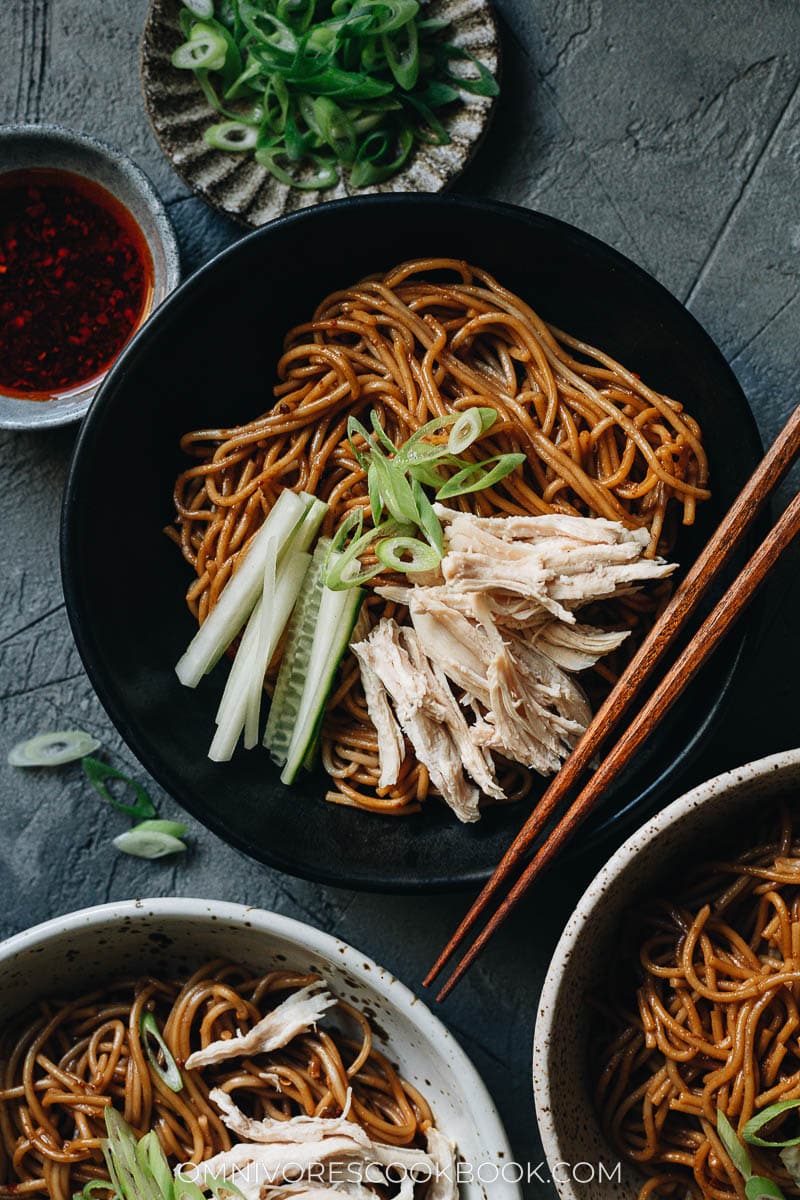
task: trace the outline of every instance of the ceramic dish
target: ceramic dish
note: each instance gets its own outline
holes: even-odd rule
[[[448,1031],[400,981],[351,946],[300,922],[263,910],[208,900],[162,898],[114,903],[83,910],[48,921],[0,944],[0,1026],[42,995],[84,991],[118,973],[126,976],[151,972],[174,978],[218,956],[252,967],[260,973],[273,968],[322,973],[336,994],[374,1015],[374,1027],[407,1078],[426,1093],[440,1130],[457,1144],[460,1158],[485,1178],[511,1160],[510,1148],[496,1109],[477,1072]],[[521,1200],[520,1188],[500,1178],[491,1185],[496,1200]],[[482,1183],[463,1181],[460,1200],[485,1200]]]
[[[543,785],[525,803],[489,808],[475,826],[461,826],[443,804],[431,802],[415,817],[390,819],[324,802],[325,777],[320,771],[287,792],[266,752],[237,753],[229,764],[211,763],[206,752],[226,672],[220,667],[190,695],[179,685],[173,668],[192,636],[193,622],[183,599],[191,572],[162,528],[171,520],[173,482],[183,463],[178,437],[190,428],[239,424],[267,408],[283,335],[332,290],[411,257],[441,253],[478,262],[559,326],[578,332],[678,397],[708,430],[714,496],[700,510],[697,524],[683,533],[676,556],[684,566],[692,561],[760,457],[758,437],[743,394],[720,354],[693,318],[654,280],[610,248],[555,219],[508,206],[448,197],[379,196],[324,205],[277,221],[233,247],[190,279],[133,341],[99,394],[76,448],[63,509],[62,566],[69,615],[80,651],[98,695],[134,752],[164,787],[206,824],[235,846],[281,870],[341,885],[389,889],[422,889],[475,883],[489,875]],[[641,821],[642,805],[652,802],[701,741],[730,683],[745,632],[740,626],[616,787],[580,839],[582,846],[618,819]],[[128,508],[119,480],[136,480],[136,504]]]
[[[103,186],[125,206],[137,222],[150,249],[153,263],[153,295],[151,311],[177,286],[180,276],[179,251],[170,220],[160,199],[144,173],[124,154],[100,140],[54,125],[13,125],[0,127],[0,173],[28,168],[55,168],[83,176]],[[44,429],[71,423],[84,415],[99,384],[96,379],[56,398],[40,402],[0,395],[0,427],[16,429]]]
[[[251,227],[258,227],[285,213],[351,194],[359,195],[374,192],[438,192],[452,183],[466,166],[488,128],[495,102],[488,98],[462,93],[462,102],[443,112],[443,122],[452,141],[444,146],[419,145],[406,167],[386,182],[354,192],[343,181],[328,190],[301,191],[281,183],[249,155],[235,154],[210,148],[203,138],[206,127],[220,119],[206,102],[192,73],[176,69],[171,62],[172,53],[183,40],[178,21],[181,0],[152,0],[142,40],[141,73],[147,116],[166,156],[189,187],[219,210]],[[428,0],[426,17],[447,19],[450,24],[449,40],[475,57],[497,78],[500,60],[500,42],[490,0]]]
[[[599,1169],[593,1181],[581,1182],[554,1168],[560,1163],[603,1163],[613,1173],[618,1157],[603,1136],[593,1106],[588,1076],[587,1045],[590,1011],[584,999],[591,980],[602,978],[603,966],[618,935],[623,916],[641,896],[657,893],[660,883],[679,876],[688,859],[696,859],[701,848],[714,842],[710,835],[730,828],[747,828],[746,818],[767,800],[797,795],[800,784],[800,750],[792,750],[753,762],[704,783],[671,804],[630,837],[593,880],[569,920],[552,958],[540,999],[534,1040],[533,1077],[537,1116],[545,1154],[562,1200],[606,1200],[610,1196],[634,1200],[645,1177],[624,1161],[619,1179],[599,1178]]]

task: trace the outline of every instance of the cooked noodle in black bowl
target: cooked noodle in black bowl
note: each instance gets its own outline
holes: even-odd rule
[[[65,591],[76,640],[98,694],[129,745],[163,786],[228,842],[281,870],[329,882],[385,889],[453,886],[485,879],[671,588],[713,529],[760,456],[755,424],[731,370],[696,321],[656,282],[606,245],[552,218],[510,207],[449,197],[398,196],[329,204],[280,220],[236,245],[190,279],[136,338],[104,385],[81,432],[65,497],[62,545]],[[584,830],[583,846],[651,806],[708,728],[731,681],[744,635],[739,631],[707,669]]]

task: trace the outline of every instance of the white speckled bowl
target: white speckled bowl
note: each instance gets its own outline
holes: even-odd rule
[[[607,1200],[612,1196],[634,1200],[644,1177],[630,1164],[622,1163],[619,1181],[600,1180],[598,1163],[613,1172],[618,1157],[603,1136],[594,1111],[588,1077],[587,1042],[591,1012],[584,999],[591,982],[602,979],[609,948],[617,935],[623,913],[635,903],[637,897],[651,894],[679,874],[688,856],[696,860],[712,830],[730,832],[739,822],[746,838],[746,817],[764,802],[800,792],[800,748],[752,762],[698,786],[655,816],[624,843],[590,884],[568,922],[552,958],[541,996],[534,1038],[533,1079],[536,1108],[544,1150],[561,1200]],[[562,1165],[580,1163],[594,1168],[594,1179],[588,1182],[589,1167],[574,1174]]]
[[[57,125],[0,125],[0,173],[29,168],[52,168],[69,171],[102,185],[128,209],[141,229],[152,255],[154,274],[151,313],[180,282],[180,256],[172,225],[163,203],[145,174],[124,154],[102,141]],[[51,400],[36,401],[0,394],[0,428],[33,430],[56,427],[79,420],[85,413],[104,375]]]
[[[317,971],[327,979],[335,993],[368,1012],[377,1034],[378,1044],[430,1101],[439,1128],[457,1144],[461,1158],[487,1181],[492,1200],[522,1200],[518,1184],[492,1179],[512,1157],[500,1118],[476,1070],[446,1028],[399,980],[346,943],[297,921],[259,909],[208,900],[161,898],[114,903],[82,910],[42,924],[0,943],[0,1025],[42,995],[85,990],[117,973],[161,972],[175,977],[214,957],[225,957],[263,971],[275,967]],[[462,1183],[461,1200],[486,1200],[487,1188],[477,1181]]]

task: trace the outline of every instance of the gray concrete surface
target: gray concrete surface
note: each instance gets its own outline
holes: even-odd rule
[[[796,382],[800,275],[800,10],[794,0],[660,0],[500,0],[505,50],[505,88],[493,132],[460,187],[537,208],[582,226],[640,262],[689,305],[729,357],[754,408],[765,440],[772,438],[798,399]],[[464,908],[466,897],[378,897],[324,888],[285,878],[245,861],[200,827],[192,827],[192,852],[177,865],[149,864],[114,854],[109,843],[122,820],[97,806],[75,768],[52,774],[12,772],[3,753],[0,768],[0,936],[88,903],[145,894],[210,896],[262,904],[334,932],[383,962],[414,987]],[[8,0],[0,6],[0,41],[5,51],[0,83],[0,119],[56,120],[115,141],[141,163],[168,202],[181,239],[187,273],[240,235],[240,230],[189,195],[158,150],[142,111],[137,73],[138,42],[148,0]],[[60,496],[74,433],[62,431],[36,436],[1,434],[0,684],[3,747],[34,731],[77,723],[95,732],[120,768],[142,775],[93,696],[70,636],[59,583],[57,540]],[[519,1158],[536,1164],[541,1157],[532,1105],[529,1074],[531,1036],[542,975],[563,922],[598,861],[557,873],[536,890],[442,1012],[473,1058],[496,1097]],[[762,617],[725,719],[679,787],[763,754],[797,744],[800,586],[796,554],[769,585]],[[528,1197],[552,1196],[549,1183],[532,1181]],[[163,813],[178,815],[174,804],[153,785]]]

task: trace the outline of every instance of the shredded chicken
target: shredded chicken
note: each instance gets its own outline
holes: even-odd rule
[[[201,1183],[212,1177],[221,1177],[236,1185],[247,1200],[275,1200],[284,1195],[313,1195],[317,1188],[324,1194],[362,1197],[371,1195],[373,1185],[393,1192],[393,1200],[413,1200],[416,1180],[438,1180],[437,1162],[442,1153],[440,1144],[436,1143],[437,1160],[422,1150],[388,1145],[373,1141],[362,1127],[342,1117],[332,1119],[297,1117],[287,1120],[250,1121],[227,1097],[222,1119],[235,1132],[244,1136],[259,1134],[259,1141],[238,1143],[201,1164],[185,1164],[179,1170],[185,1178]],[[218,1104],[221,1093],[215,1091],[211,1097]],[[400,1175],[399,1185],[391,1181]],[[354,1183],[360,1190],[352,1190]]]
[[[437,504],[437,516],[445,522],[445,553],[441,566],[444,581],[457,591],[487,593],[501,623],[541,621],[542,610],[569,624],[575,623],[574,609],[593,601],[607,598],[649,580],[664,578],[676,568],[672,563],[642,557],[650,539],[646,529],[630,530],[618,523],[600,519],[554,515],[537,517],[482,518],[451,511]]]
[[[377,732],[380,768],[379,787],[384,788],[394,785],[397,781],[405,754],[405,747],[403,735],[392,711],[387,693],[379,677],[369,664],[369,656],[364,653],[358,642],[350,646],[359,662],[368,713]]]
[[[578,623],[571,625],[556,620],[548,622],[533,634],[533,646],[566,671],[577,672],[590,668],[603,656],[617,649],[629,635],[629,631],[606,631]]]
[[[282,1003],[260,1021],[247,1033],[214,1042],[190,1055],[186,1062],[188,1070],[203,1067],[234,1057],[271,1052],[286,1045],[298,1034],[308,1031],[336,1001],[321,981],[294,992]]]
[[[369,712],[377,729],[382,779],[396,781],[404,750],[400,730],[391,725],[391,708],[434,785],[462,821],[478,819],[478,792],[497,798],[504,796],[494,775],[493,752],[547,776],[556,772],[591,720],[589,702],[572,675],[591,666],[623,643],[629,631],[607,631],[577,622],[575,614],[584,605],[635,589],[645,581],[665,578],[675,565],[644,557],[650,535],[608,520],[557,515],[482,518],[435,506],[444,528],[444,553],[439,574],[420,583],[381,587],[378,594],[408,608],[412,628],[385,619],[352,647],[359,660]]]
[[[359,657],[378,677],[392,700],[397,717],[419,760],[428,770],[433,784],[460,819],[466,822],[478,820],[478,789],[467,780],[462,764],[461,749],[469,745],[472,757],[476,757],[466,720],[442,675],[435,674],[427,660],[413,630],[399,627],[393,619],[383,618],[366,639],[355,647]],[[481,760],[488,783],[496,788],[482,757]]]

